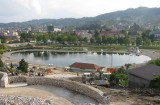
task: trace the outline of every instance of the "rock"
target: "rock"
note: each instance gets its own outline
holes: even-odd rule
[[[52,101],[47,99],[38,98],[32,97],[24,97],[20,96],[8,95],[0,95],[0,105],[53,105]]]
[[[45,100],[46,103],[51,104],[51,101],[49,100]]]

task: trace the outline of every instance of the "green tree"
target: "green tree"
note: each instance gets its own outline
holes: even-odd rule
[[[142,39],[149,38],[149,34],[150,30],[146,30],[144,31],[143,31],[142,35]]]
[[[102,43],[106,43],[107,41],[107,40],[106,36],[102,36]]]
[[[135,41],[131,41],[132,46],[134,46],[135,45]]]
[[[0,54],[2,54],[6,51],[4,49],[0,49]]]
[[[126,69],[128,70],[131,65],[132,64],[125,64]]]
[[[96,36],[96,42],[98,43],[102,43],[102,38],[99,34],[97,38]]]
[[[3,36],[0,35],[1,42],[4,43],[6,42],[6,38],[7,37]]]
[[[0,44],[0,49],[5,49],[3,50],[7,49],[7,46],[5,44]]]
[[[48,43],[46,42],[50,39],[49,38],[48,34],[44,34],[42,38],[43,42],[46,43]]]
[[[52,41],[56,41],[56,35],[57,37],[56,33],[52,33],[54,32],[50,33],[49,34],[49,39]]]
[[[36,40],[39,42],[42,41],[43,37],[43,35],[39,34],[36,36]]]
[[[123,37],[118,37],[118,42],[120,45],[124,44],[125,41]]]
[[[144,41],[144,45],[150,46],[151,44],[151,40],[149,38],[145,38]]]
[[[157,60],[151,60],[147,63],[149,64],[153,64],[159,66],[160,66],[160,58],[155,59]]]
[[[155,35],[153,34],[149,36],[149,38],[151,41],[152,42],[156,41],[155,40]]]
[[[23,59],[22,58],[20,62],[19,63],[19,67],[17,68],[23,72],[27,73],[28,72],[27,68],[28,70],[28,63]]]
[[[106,43],[111,44],[115,43],[114,42],[114,38],[113,37],[109,37],[106,39]]]
[[[129,36],[125,36],[124,39],[124,43],[125,45],[129,45],[130,43],[130,41]]]
[[[1,59],[0,60],[0,67],[3,67],[4,65]]]
[[[136,44],[137,46],[142,45],[142,38],[140,37],[136,37]]]
[[[95,38],[91,38],[90,41],[91,43],[95,43]]]
[[[21,42],[24,41],[28,42],[31,37],[32,39],[32,32],[31,31],[27,33],[19,33],[21,37],[20,38]]]
[[[125,35],[127,35],[127,31],[126,30],[122,30],[122,33]]]
[[[95,30],[94,32],[94,36],[95,38],[99,36],[99,34],[98,30]]]
[[[120,84],[123,83],[121,84],[127,86],[128,84],[127,80],[128,76],[125,70],[126,69],[120,68],[119,69],[115,69],[111,74],[109,81],[110,81],[111,85],[119,85],[120,82]]]
[[[87,43],[88,43],[88,38],[86,37],[82,40]]]
[[[10,67],[10,69],[13,69],[13,64],[11,62]]]

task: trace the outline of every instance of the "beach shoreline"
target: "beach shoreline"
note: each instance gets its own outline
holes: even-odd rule
[[[27,50],[20,50],[7,52],[2,55],[2,61],[6,63],[7,64],[13,63],[14,64],[18,64],[21,59],[16,58],[10,55],[13,53],[19,52],[32,51],[32,52],[35,51],[46,51],[61,52],[86,52],[84,51],[73,51],[59,50],[55,50],[39,49],[29,49]],[[141,52],[142,52],[141,55],[143,55],[147,56],[151,58],[151,60],[154,60],[160,57],[160,51],[152,50],[146,50],[142,49]],[[41,66],[50,67],[63,68],[67,66],[55,65],[54,64],[52,65],[44,64],[31,61],[27,61],[30,66]],[[124,50],[120,50],[122,51],[102,51],[108,53],[114,52],[112,53],[129,53]],[[141,63],[143,64],[136,64],[139,65],[143,65],[146,63]],[[93,52],[99,52],[97,51],[90,51]]]

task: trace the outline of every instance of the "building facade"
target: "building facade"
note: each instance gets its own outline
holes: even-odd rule
[[[147,65],[136,68],[131,69],[127,71],[128,73],[128,86],[131,88],[149,88],[152,80],[154,80],[155,76],[154,78],[154,74],[160,74],[160,67],[155,65],[150,64],[148,65]]]
[[[70,71],[73,72],[79,72],[83,73],[87,72],[92,73],[97,72],[97,69],[98,71],[101,67],[97,65],[93,64],[85,63],[80,63],[76,62],[77,63],[73,63],[71,66],[70,64]]]

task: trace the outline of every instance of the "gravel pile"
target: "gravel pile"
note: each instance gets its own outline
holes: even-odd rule
[[[40,98],[28,97],[17,96],[11,95],[0,95],[0,105],[54,105],[51,100],[44,99]]]

